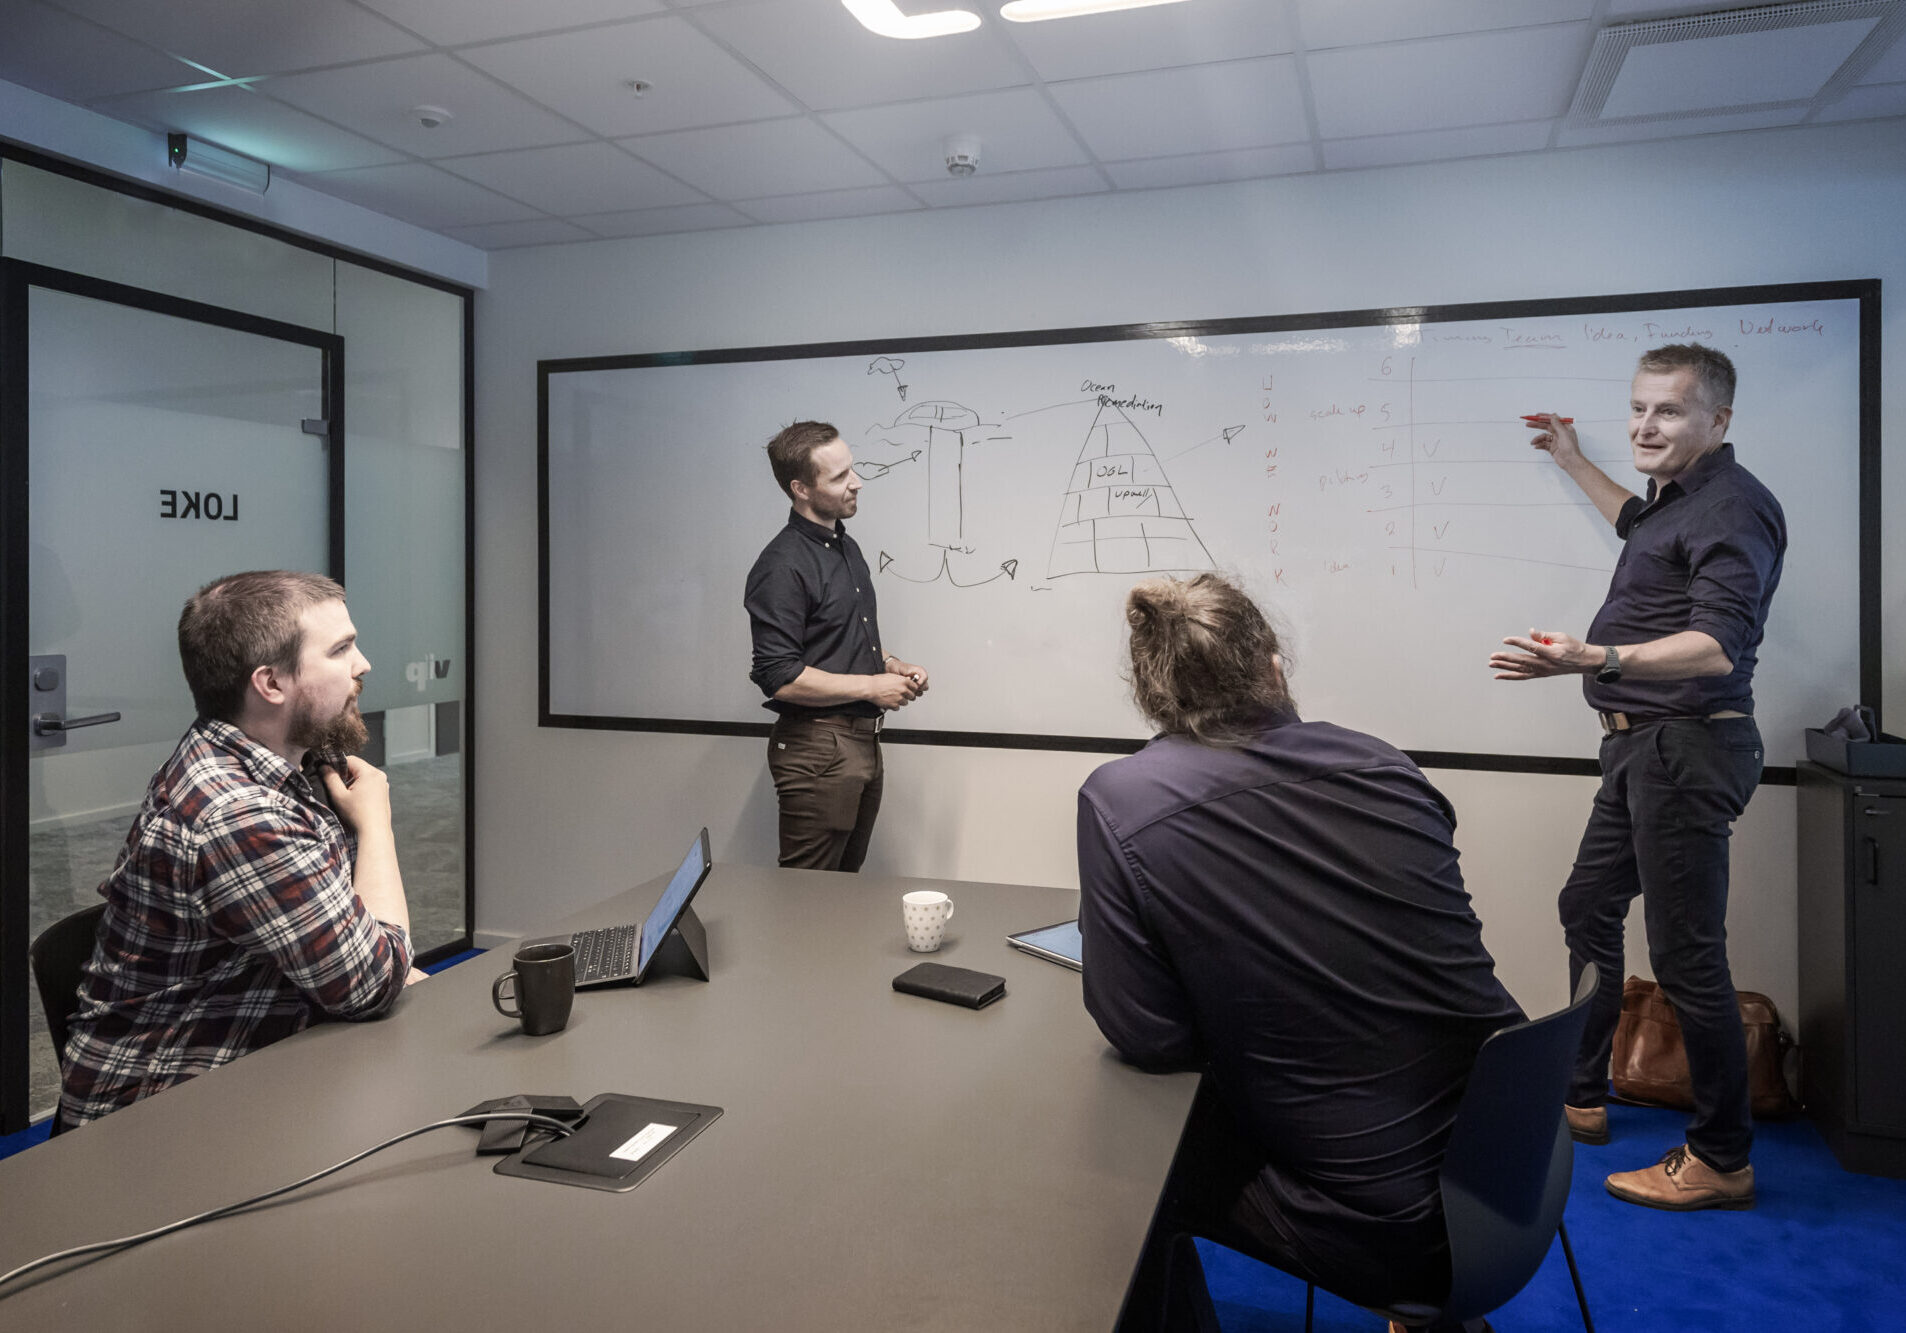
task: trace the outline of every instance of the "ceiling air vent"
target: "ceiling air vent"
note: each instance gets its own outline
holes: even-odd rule
[[[1825,93],[1829,101],[1857,80],[1880,57],[1906,23],[1906,6],[1895,0],[1808,0],[1797,3],[1616,25],[1600,30],[1567,121],[1574,127],[1629,125],[1812,104]]]

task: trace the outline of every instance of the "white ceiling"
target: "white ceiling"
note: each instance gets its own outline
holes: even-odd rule
[[[185,132],[272,163],[277,174],[485,249],[1112,192],[1830,121],[1906,117],[1906,0],[1812,0],[1803,26],[1767,33],[1748,20],[1687,28],[1684,40],[1629,45],[1622,25],[1755,8],[1760,0],[1200,0],[1024,25],[999,19],[998,0],[896,0],[909,15],[960,6],[982,15],[980,28],[957,36],[903,42],[866,32],[836,0],[0,0],[0,78],[150,129]],[[983,147],[976,176],[949,177],[943,144],[953,134],[977,135]],[[411,108],[441,106],[453,119],[426,129]]]

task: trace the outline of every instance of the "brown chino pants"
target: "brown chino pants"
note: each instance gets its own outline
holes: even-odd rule
[[[769,736],[768,760],[779,803],[779,864],[783,867],[858,872],[865,858],[882,795],[884,768],[878,736],[879,719],[829,715],[814,717],[780,717]]]

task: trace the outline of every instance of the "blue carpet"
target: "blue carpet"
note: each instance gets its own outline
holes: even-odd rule
[[[45,1141],[49,1134],[51,1122],[49,1118],[18,1132],[0,1137],[0,1158],[4,1158]]]
[[[1682,1139],[1686,1118],[1678,1112],[1611,1106],[1612,1143],[1602,1147],[1577,1147],[1567,1222],[1597,1333],[1682,1333],[1687,1330],[1802,1330],[1814,1333],[1894,1328],[1906,1299],[1906,1182],[1843,1172],[1810,1122],[1760,1123],[1753,1152],[1759,1205],[1746,1212],[1669,1213],[1620,1203],[1601,1184],[1608,1173],[1647,1165]],[[1305,1289],[1301,1282],[1215,1245],[1199,1242],[1211,1292],[1226,1333],[1289,1333],[1303,1328]],[[1526,1289],[1490,1320],[1501,1333],[1557,1333],[1582,1327],[1559,1243]],[[1315,1326],[1319,1333],[1370,1333],[1383,1325],[1360,1309],[1319,1293]]]
[[[479,949],[470,949],[444,958],[421,969],[428,974],[435,975],[453,966],[479,956],[486,951]]]

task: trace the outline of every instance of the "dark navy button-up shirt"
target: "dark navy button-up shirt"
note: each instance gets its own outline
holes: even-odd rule
[[[829,529],[790,512],[788,524],[766,545],[747,577],[744,601],[752,630],[752,680],[768,698],[764,706],[790,716],[833,714],[876,717],[882,713],[876,704],[858,700],[814,709],[773,699],[774,693],[798,677],[806,665],[834,674],[881,674],[884,669],[872,576],[859,548],[841,523]]]
[[[1624,544],[1605,602],[1588,631],[1587,642],[1618,646],[1646,642],[1691,629],[1713,636],[1734,666],[1728,676],[1669,680],[1622,680],[1607,686],[1585,676],[1584,695],[1591,708],[1649,716],[1703,716],[1725,710],[1753,713],[1751,684],[1769,606],[1780,577],[1787,537],[1782,508],[1771,492],[1736,460],[1732,444],[1724,444],[1663,487],[1650,480],[1645,498],[1630,499],[1615,524]]]
[[[1129,1062],[1159,1070],[1207,1067],[1266,1157],[1259,1181],[1320,1263],[1335,1266],[1442,1242],[1437,1170],[1477,1049],[1490,1033],[1521,1018],[1518,1007],[1497,980],[1460,874],[1451,806],[1405,755],[1374,737],[1277,713],[1243,748],[1222,749],[1167,735],[1093,773],[1080,792],[1078,827],[1084,1003],[1108,1040]]]

